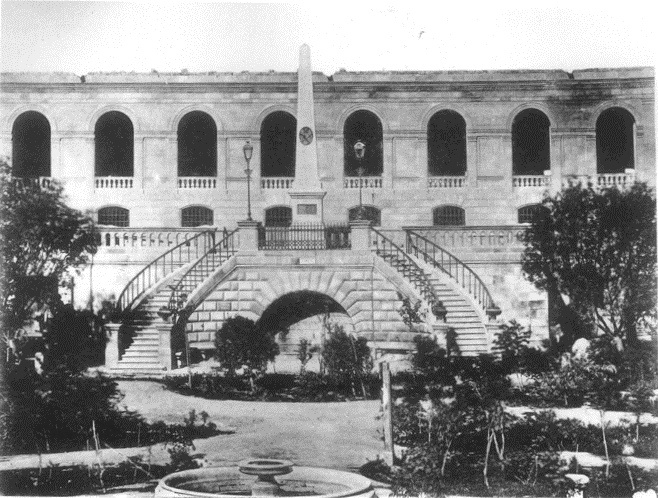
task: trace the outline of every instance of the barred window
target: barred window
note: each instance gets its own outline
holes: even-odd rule
[[[433,225],[438,226],[461,226],[465,225],[465,210],[457,206],[438,206],[433,211]]]
[[[527,223],[531,223],[534,217],[542,208],[542,204],[534,204],[530,205],[524,206],[518,209],[518,223],[520,224]]]
[[[281,206],[269,208],[265,212],[265,226],[270,227],[288,227],[292,225],[292,211],[291,207]]]
[[[105,207],[98,210],[98,225],[106,225],[120,227],[129,227],[129,210],[121,207],[113,206]]]
[[[372,222],[372,226],[381,226],[381,211],[377,208],[373,206],[365,206],[362,207],[363,211],[363,218]],[[359,210],[359,206],[350,209],[348,214],[349,218],[349,222],[358,219]]]
[[[203,206],[191,206],[182,209],[181,213],[182,227],[195,227],[207,225],[213,225],[213,210]]]

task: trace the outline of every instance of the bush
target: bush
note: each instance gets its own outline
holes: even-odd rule
[[[275,341],[273,334],[264,331],[257,327],[253,321],[237,315],[225,321],[220,330],[216,332],[215,343],[216,349],[215,356],[219,361],[229,377],[235,376],[237,370],[244,369],[244,374],[249,379],[253,391],[255,387],[254,382],[257,377],[263,375],[268,363],[274,360],[279,351],[278,345]]]

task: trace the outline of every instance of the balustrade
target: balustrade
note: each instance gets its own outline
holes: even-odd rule
[[[95,189],[116,189],[133,188],[133,177],[95,177]]]
[[[272,189],[290,189],[293,187],[294,177],[272,177],[268,178],[261,178],[261,188],[269,190]]]
[[[520,238],[525,229],[523,226],[493,226],[491,227],[456,227],[452,228],[434,227],[413,227],[412,230],[416,233],[426,238],[439,246],[467,248],[477,247],[498,248],[523,249],[523,244]]]
[[[635,181],[635,171],[631,169],[631,171],[623,173],[612,173],[596,174],[596,185],[599,187],[624,187],[633,184]]]
[[[465,186],[465,177],[461,176],[435,176],[427,178],[427,188],[461,188]]]
[[[128,228],[110,228],[100,227],[97,231],[97,240],[100,247],[143,248],[165,248],[179,244],[196,236],[201,232],[207,231],[207,229],[150,229]],[[200,243],[203,241],[198,241],[195,243]]]
[[[179,189],[212,189],[216,188],[217,181],[215,177],[178,177],[178,181],[177,184]]]
[[[513,187],[527,188],[528,187],[537,187],[541,188],[549,186],[550,181],[550,176],[536,175],[514,175],[513,178]]]
[[[13,177],[13,181],[19,184],[26,185],[31,185],[35,186],[46,187],[50,186],[51,181],[51,177]]]
[[[383,182],[381,177],[344,177],[344,188],[353,189],[357,189],[361,187],[365,189],[370,188],[382,188]]]

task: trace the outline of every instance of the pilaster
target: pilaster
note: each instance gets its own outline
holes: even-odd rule
[[[105,366],[109,368],[116,367],[120,358],[119,357],[119,331],[122,324],[116,323],[107,323],[105,327],[107,337],[107,341],[105,349]]]
[[[244,220],[238,222],[239,238],[239,252],[254,252],[258,251],[258,234],[260,223],[253,220]]]

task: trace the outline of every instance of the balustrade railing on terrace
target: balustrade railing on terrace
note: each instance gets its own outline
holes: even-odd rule
[[[113,247],[137,249],[158,248],[170,247],[191,239],[201,232],[209,231],[208,229],[190,228],[177,228],[173,229],[163,228],[121,228],[105,226],[97,226],[97,242],[100,247],[112,248]]]
[[[95,177],[95,189],[116,189],[133,188],[133,177],[111,177]]]
[[[526,228],[522,225],[506,225],[502,226],[479,226],[457,227],[404,227],[405,231],[411,230],[441,247],[457,247],[465,249],[476,249],[481,247],[506,249],[514,251],[519,251],[523,249],[522,234]]]
[[[324,250],[349,249],[351,245],[349,225],[301,224],[295,224],[289,227],[259,227],[258,250]]]
[[[407,252],[417,257],[422,258],[425,262],[442,271],[449,276],[463,288],[469,292],[476,302],[480,304],[485,311],[493,306],[494,302],[489,291],[484,283],[480,278],[471,268],[449,252],[433,242],[411,230],[406,230],[406,240]]]
[[[418,289],[423,298],[432,306],[438,300],[435,294],[434,289],[428,277],[425,273],[411,257],[401,248],[375,228],[371,227],[372,234],[374,235],[374,240],[375,252],[397,270],[401,274],[406,278],[410,280],[414,286]]]
[[[596,185],[600,187],[613,187],[611,186],[623,187],[635,183],[635,173],[632,169],[631,172],[619,173],[601,173],[596,175]]]
[[[382,188],[383,184],[381,177],[344,177],[344,188],[355,189],[362,188]]]
[[[149,289],[158,282],[175,270],[198,258],[208,250],[213,244],[216,234],[216,230],[207,230],[198,233],[188,232],[190,236],[155,259],[141,270],[138,274],[133,277],[123,290],[117,301],[116,308],[118,312],[129,310],[134,303]]]
[[[236,250],[235,243],[235,235],[238,230],[233,230],[224,236],[219,242],[215,244],[187,270],[180,280],[172,290],[168,305],[168,309],[180,311],[183,307],[189,295],[217,269],[231,257],[235,254]]]
[[[294,181],[294,177],[262,177],[261,180],[261,189],[271,190],[272,189],[292,189]]]
[[[217,179],[214,177],[178,177],[177,181],[177,185],[179,189],[212,189],[216,188],[217,183]]]
[[[461,188],[465,186],[465,182],[466,178],[463,176],[433,176],[427,178],[427,188]]]
[[[51,181],[51,177],[12,177],[13,181],[18,184],[25,185],[31,185],[35,186],[46,187],[50,185]]]
[[[550,183],[550,176],[538,175],[513,175],[513,187],[547,187]]]

